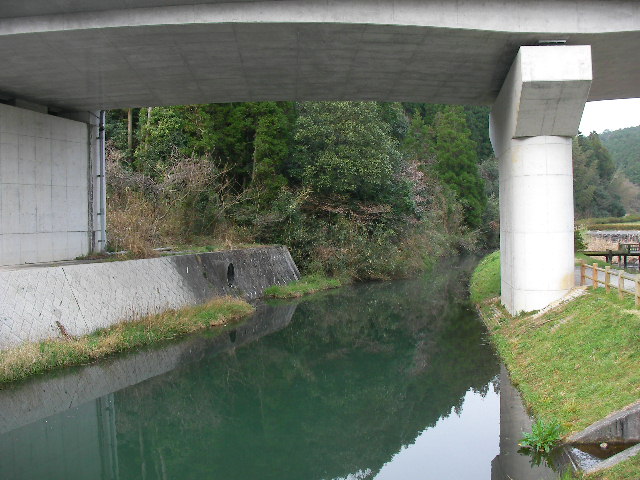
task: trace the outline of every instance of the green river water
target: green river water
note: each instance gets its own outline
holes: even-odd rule
[[[219,336],[200,336],[38,379],[0,392],[0,479],[208,479],[233,480],[426,479],[506,479],[494,460],[501,453],[500,382],[500,364],[487,340],[484,327],[469,304],[466,283],[471,265],[443,266],[423,279],[352,286],[291,302],[262,305],[257,314],[244,325]],[[520,480],[545,478],[533,472]]]

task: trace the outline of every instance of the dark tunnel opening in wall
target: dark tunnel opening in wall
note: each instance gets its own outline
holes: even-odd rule
[[[229,264],[227,268],[227,282],[229,287],[233,287],[235,282],[235,272],[233,263],[229,263]]]

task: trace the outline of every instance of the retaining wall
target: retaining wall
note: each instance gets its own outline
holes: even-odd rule
[[[48,267],[37,267],[0,271],[0,350],[15,346],[27,341],[36,341],[62,336],[62,330],[73,336],[83,335],[116,323],[163,311],[201,303],[216,296],[227,295],[243,296],[249,299],[259,297],[269,285],[284,284],[299,278],[299,272],[286,247],[276,246],[129,261],[82,264]]]

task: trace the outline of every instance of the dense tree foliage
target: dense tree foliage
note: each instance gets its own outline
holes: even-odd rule
[[[489,123],[490,107],[484,106],[462,106],[462,110],[464,113],[466,125],[469,130],[476,149],[477,158],[482,161],[493,155],[493,150],[489,136]],[[423,119],[425,124],[430,126],[434,125],[437,114],[442,112],[449,106],[441,104],[405,103],[403,105],[408,115],[413,118],[418,113]]]
[[[125,240],[127,232],[148,239],[148,244],[186,243],[203,236],[233,243],[239,240],[287,244],[301,268],[335,274],[346,273],[357,278],[386,278],[420,270],[431,257],[452,248],[469,248],[475,246],[474,231],[480,224],[482,201],[474,196],[483,185],[474,164],[478,146],[471,138],[464,109],[439,106],[415,105],[406,109],[399,103],[351,102],[292,103],[288,101],[147,108],[109,112],[108,135],[111,140],[109,196],[113,230],[114,248],[132,248],[137,242]],[[145,220],[130,218],[134,211]],[[430,115],[425,123],[420,111]],[[204,174],[209,181],[195,181]],[[151,229],[142,228],[146,224],[156,225]]]
[[[420,270],[431,257],[456,249],[498,245],[498,166],[488,138],[489,108],[371,102],[256,102],[147,108],[108,112],[110,229],[113,247],[149,253],[151,246],[199,242],[232,244],[240,242],[281,243],[289,246],[296,261],[304,270],[347,275],[357,278],[389,278]],[[622,215],[624,211],[618,193],[625,185],[613,159],[596,134],[576,137],[573,150],[576,217]],[[635,130],[626,128],[622,136],[631,136]],[[608,142],[618,137],[608,133]]]
[[[302,185],[322,195],[341,194],[350,196],[355,200],[389,200],[388,196],[397,182],[396,175],[399,169],[401,157],[397,140],[392,136],[391,125],[383,120],[376,103],[328,102],[327,103],[301,103],[294,136],[296,147],[295,154],[292,159],[292,171]]]
[[[619,169],[621,169],[629,179],[637,185],[640,185],[640,126],[613,131],[606,131],[601,134],[601,140],[610,153],[612,158]]]
[[[615,190],[613,182],[615,171],[615,166],[609,153],[595,132],[588,136],[578,135],[573,142],[574,197],[575,214],[577,218],[594,217],[621,216],[625,214],[620,197]]]
[[[437,159],[436,168],[441,179],[453,189],[463,205],[467,224],[475,228],[481,225],[486,202],[483,182],[478,171],[478,162],[475,144],[471,138],[471,134],[467,126],[462,108],[450,106],[444,109],[436,115],[434,133],[434,151]]]

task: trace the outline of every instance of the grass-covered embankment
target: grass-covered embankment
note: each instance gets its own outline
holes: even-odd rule
[[[604,268],[608,266],[611,268],[612,264],[600,259],[596,257],[591,257],[586,255],[582,253],[575,253],[575,264],[578,265],[582,262],[589,266],[593,265],[593,263],[597,263],[600,268]]]
[[[102,329],[86,336],[47,340],[36,343],[28,343],[21,346],[0,352],[0,385],[15,381],[62,367],[86,364],[111,354],[168,340],[211,327],[220,327],[239,320],[252,313],[255,309],[243,300],[230,297],[220,297],[202,305],[164,312],[134,321],[120,323],[106,329]]]
[[[559,420],[567,434],[581,430],[599,419],[640,399],[640,310],[636,308],[632,296],[619,299],[616,292],[608,294],[602,289],[588,292],[572,301],[542,314],[523,314],[513,317],[501,307],[498,300],[500,271],[499,257],[497,252],[485,258],[475,270],[471,283],[471,297],[480,310],[499,352],[520,392],[526,405],[535,416],[546,421]],[[636,477],[595,477],[604,478],[637,479],[637,470]]]
[[[287,299],[288,298],[294,298],[324,290],[338,288],[344,285],[344,281],[337,278],[330,278],[317,274],[312,274],[301,278],[300,280],[292,282],[286,285],[282,286],[277,285],[269,287],[264,290],[264,297]]]
[[[635,456],[608,469],[600,472],[595,473],[586,477],[587,480],[637,480],[640,476],[640,455],[635,455]]]

